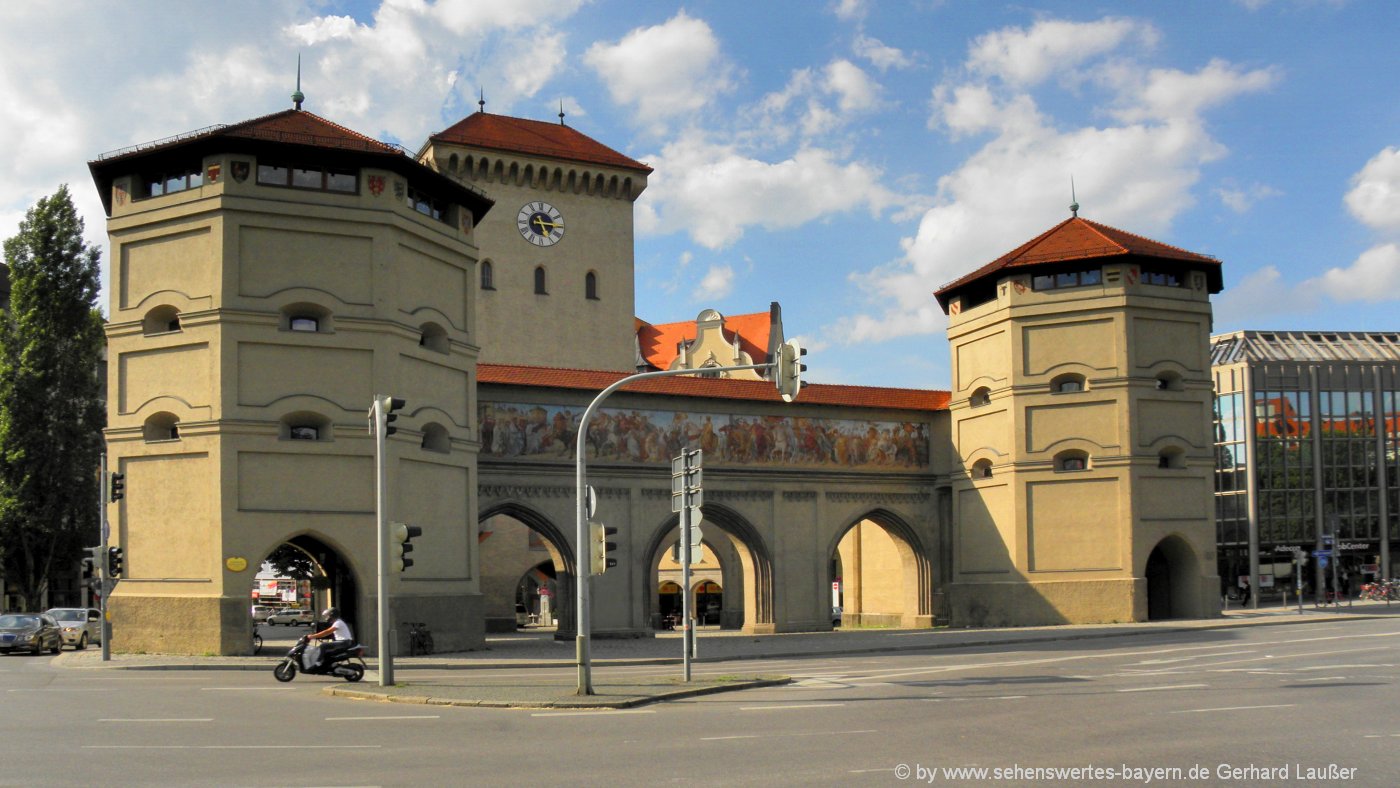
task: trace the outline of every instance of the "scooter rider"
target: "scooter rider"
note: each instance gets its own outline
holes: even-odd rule
[[[327,662],[333,655],[350,649],[355,643],[349,625],[340,616],[338,608],[330,607],[322,612],[322,617],[329,621],[329,626],[323,630],[309,635],[309,639],[316,640],[331,638],[331,643],[325,645],[321,648],[319,665]]]

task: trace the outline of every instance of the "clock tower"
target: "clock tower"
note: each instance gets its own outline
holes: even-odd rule
[[[633,237],[633,203],[645,188],[652,169],[563,124],[514,118],[481,111],[430,137],[417,157],[422,163],[485,192],[497,206],[475,230],[482,256],[477,286],[479,362],[485,363],[625,371],[635,371],[636,361]]]

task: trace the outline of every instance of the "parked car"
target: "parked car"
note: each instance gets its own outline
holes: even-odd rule
[[[289,608],[270,613],[265,620],[268,625],[285,625],[292,626],[305,625],[310,627],[315,625],[315,617],[310,610]]]
[[[252,620],[255,624],[266,622],[268,616],[277,611],[272,606],[257,605],[253,605],[251,609]]]
[[[53,617],[60,626],[64,645],[72,646],[76,650],[86,649],[89,643],[100,643],[102,626],[101,611],[93,608],[52,608],[45,613]]]
[[[59,653],[62,645],[62,636],[60,627],[54,618],[46,614],[21,614],[0,615],[0,652],[8,654],[15,650],[27,650],[34,655],[39,655],[46,649],[55,654]]]

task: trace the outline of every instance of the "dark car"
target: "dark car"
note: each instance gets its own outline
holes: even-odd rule
[[[15,650],[28,650],[31,654],[39,655],[46,649],[57,655],[62,647],[62,632],[57,622],[52,616],[45,614],[5,614],[0,617],[0,652],[9,653]]]

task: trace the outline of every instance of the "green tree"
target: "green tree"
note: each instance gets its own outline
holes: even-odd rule
[[[65,184],[54,195],[40,200],[20,223],[18,234],[3,243],[11,283],[10,306],[0,325],[0,537],[4,574],[31,611],[42,604],[55,568],[76,565],[82,541],[97,540],[98,469],[105,420],[98,373],[104,343],[102,318],[96,307],[99,288],[99,250],[83,243],[83,226]]]

